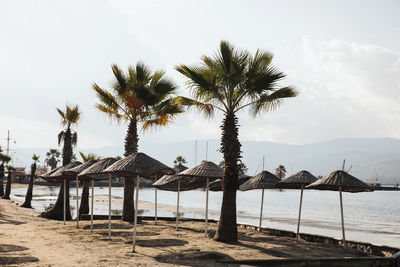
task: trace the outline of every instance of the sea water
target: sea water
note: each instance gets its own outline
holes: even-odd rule
[[[350,240],[368,242],[396,247],[400,247],[400,191],[375,191],[374,192],[352,193],[343,193],[343,201],[346,239]],[[304,190],[300,232],[330,236],[338,238],[342,238],[340,211],[339,193],[331,191]],[[300,190],[281,190],[274,189],[265,191],[262,226],[272,228],[292,231],[296,232],[300,194]],[[251,190],[237,193],[237,221],[258,226],[259,222],[262,190]],[[180,216],[187,218],[204,218],[206,198],[206,192],[202,190],[180,192],[180,211]],[[34,188],[34,193],[32,203],[33,208],[41,211],[55,203],[60,187],[50,186]],[[157,203],[170,208],[157,210],[157,216],[164,216],[175,217],[177,192],[157,190]],[[209,191],[209,218],[218,220],[222,199],[222,192],[215,192]],[[155,204],[155,188],[145,188],[139,190],[139,197],[140,203]],[[95,202],[94,214],[108,214],[108,201]],[[70,188],[70,195],[71,213],[75,218],[76,210],[76,188]],[[108,199],[108,187],[95,187],[95,198]],[[23,201],[27,188],[12,189],[12,197],[19,201]],[[123,187],[113,187],[112,192],[112,198],[122,200],[123,194]],[[118,205],[113,204],[112,214],[122,214],[122,204]],[[154,208],[142,209],[142,215],[154,216],[155,212]]]

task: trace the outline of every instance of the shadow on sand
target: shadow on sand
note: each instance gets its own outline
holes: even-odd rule
[[[27,256],[23,256],[19,254],[14,256],[6,253],[9,253],[23,251],[25,251],[29,249],[27,248],[22,246],[7,244],[0,244],[0,265],[13,265],[17,264],[17,265],[30,262],[38,262],[39,260],[38,258]]]
[[[179,253],[175,253],[161,254],[155,257],[154,256],[155,260],[161,263],[173,263],[178,265],[195,266],[226,266],[225,264],[221,264],[216,261],[223,260],[234,260],[229,256],[220,252],[210,251],[202,251],[195,249],[189,249],[191,250],[186,250]],[[195,264],[195,261],[200,261],[199,263]],[[229,265],[232,266],[238,266],[236,265]]]

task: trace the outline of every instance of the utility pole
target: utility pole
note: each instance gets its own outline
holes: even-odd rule
[[[10,132],[8,129],[7,143],[7,155],[9,155],[9,146],[10,136]]]

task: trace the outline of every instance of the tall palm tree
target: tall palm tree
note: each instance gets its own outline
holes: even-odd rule
[[[282,180],[285,176],[287,172],[284,166],[285,165],[279,165],[275,170],[275,172],[276,176],[280,178]]]
[[[62,124],[64,128],[58,135],[58,144],[63,143],[63,147],[62,154],[63,161],[62,162],[64,166],[70,163],[72,159],[73,153],[73,145],[76,145],[77,141],[77,133],[70,128],[77,124],[80,118],[80,113],[78,105],[72,106],[66,105],[65,111],[57,108],[57,111],[60,115]],[[63,220],[64,190],[64,185],[62,182],[60,189],[57,200],[54,206],[41,214],[41,216],[46,218],[58,220]],[[66,219],[71,220],[70,204],[69,197],[69,183],[67,180],[66,185]]]
[[[124,155],[127,156],[138,151],[138,124],[142,122],[142,130],[146,130],[152,127],[166,126],[175,116],[183,111],[180,105],[175,103],[173,95],[176,89],[173,83],[163,77],[165,72],[161,71],[151,72],[144,64],[139,63],[134,67],[129,67],[127,75],[116,65],[112,65],[112,70],[115,77],[115,81],[110,91],[104,89],[94,83],[92,88],[96,91],[99,102],[95,107],[117,121],[123,120],[128,123],[128,128],[125,140],[125,151]],[[124,195],[122,220],[128,221],[132,221],[134,216],[133,196],[134,188],[134,179],[126,178],[124,182]]]
[[[84,214],[89,214],[89,181],[85,179],[82,184],[82,189],[81,200],[78,213],[80,217]],[[99,160],[102,158],[93,153],[84,154],[83,152],[79,152],[83,162],[86,162],[92,160]]]
[[[56,149],[50,149],[46,154],[45,164],[46,162],[51,168],[52,169],[56,168],[58,163],[59,162],[60,162],[59,156],[60,158],[60,152]]]
[[[34,161],[32,165],[31,166],[31,171],[28,189],[26,194],[24,203],[20,206],[23,207],[28,208],[32,208],[31,204],[33,191],[33,184],[35,177],[37,165],[36,164],[39,160],[39,156],[38,156],[35,154],[33,154],[32,159]]]
[[[3,185],[4,171],[5,171],[4,166],[6,164],[11,160],[11,157],[5,154],[0,153],[0,163],[1,161],[0,168],[0,197],[3,197],[4,195],[4,189]]]
[[[10,165],[7,165],[7,171],[8,171],[6,187],[4,195],[2,198],[5,199],[10,199],[11,188],[12,180],[12,176],[14,169],[14,167]]]
[[[219,50],[213,57],[203,56],[200,65],[192,66],[180,65],[175,68],[187,78],[188,86],[192,92],[194,99],[182,98],[177,99],[179,103],[195,107],[208,116],[212,116],[215,109],[221,111],[225,117],[221,126],[222,131],[221,146],[220,150],[223,154],[224,161],[223,192],[223,198],[217,232],[213,239],[226,242],[237,241],[236,200],[236,192],[239,171],[238,162],[241,157],[241,145],[238,139],[238,122],[237,113],[247,107],[251,108],[250,113],[255,116],[263,112],[269,111],[279,106],[284,98],[297,96],[292,87],[279,87],[277,83],[286,76],[271,65],[273,54],[258,50],[253,56],[248,51],[236,49],[226,41],[221,41]]]
[[[183,165],[183,164],[187,163],[186,158],[180,155],[178,156],[177,156],[175,160],[173,162],[175,166]]]

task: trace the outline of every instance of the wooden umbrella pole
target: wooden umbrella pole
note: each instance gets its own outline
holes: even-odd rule
[[[304,184],[302,184],[301,189],[300,201],[299,210],[298,220],[297,227],[296,240],[299,240],[299,236],[300,220],[301,216],[302,202],[303,196]]]
[[[177,199],[177,203],[176,218],[176,231],[178,231],[179,214],[179,208],[180,192],[180,180],[178,180],[178,184]]]
[[[346,246],[345,232],[344,223],[343,208],[342,193],[342,188],[340,185],[339,187],[340,200],[341,216],[342,228],[343,244],[346,248],[347,244]]]
[[[79,197],[78,199],[79,195],[79,191],[78,193],[79,188],[79,184],[78,175],[76,175],[76,211],[77,215],[76,219],[77,223],[77,228],[79,228]]]
[[[264,195],[264,187],[262,190],[261,204],[260,213],[259,225],[259,229],[257,230],[261,231],[262,224],[263,212]]]
[[[137,222],[138,204],[138,198],[139,188],[140,178],[138,174],[137,176],[136,191],[135,202],[135,206],[134,223],[133,241],[133,252],[135,252],[136,238],[136,232]]]
[[[91,225],[90,230],[91,228],[91,234],[93,231],[93,217],[94,201],[94,179],[92,179],[91,182],[91,188],[92,186],[91,190],[92,188],[91,192],[92,190],[91,194],[92,198],[91,199]]]
[[[63,216],[64,226],[66,223],[66,179],[64,179],[63,182],[64,186],[64,190],[63,195],[64,193],[63,206]]]
[[[108,235],[110,240],[111,238],[111,204],[112,206],[111,199],[111,172],[109,175],[109,200],[108,198],[109,204],[109,223],[108,227],[109,232]]]
[[[157,188],[155,188],[155,225],[157,225]]]
[[[208,206],[209,190],[209,178],[207,178],[206,183],[206,206],[205,223],[205,235],[207,236],[208,219]]]

